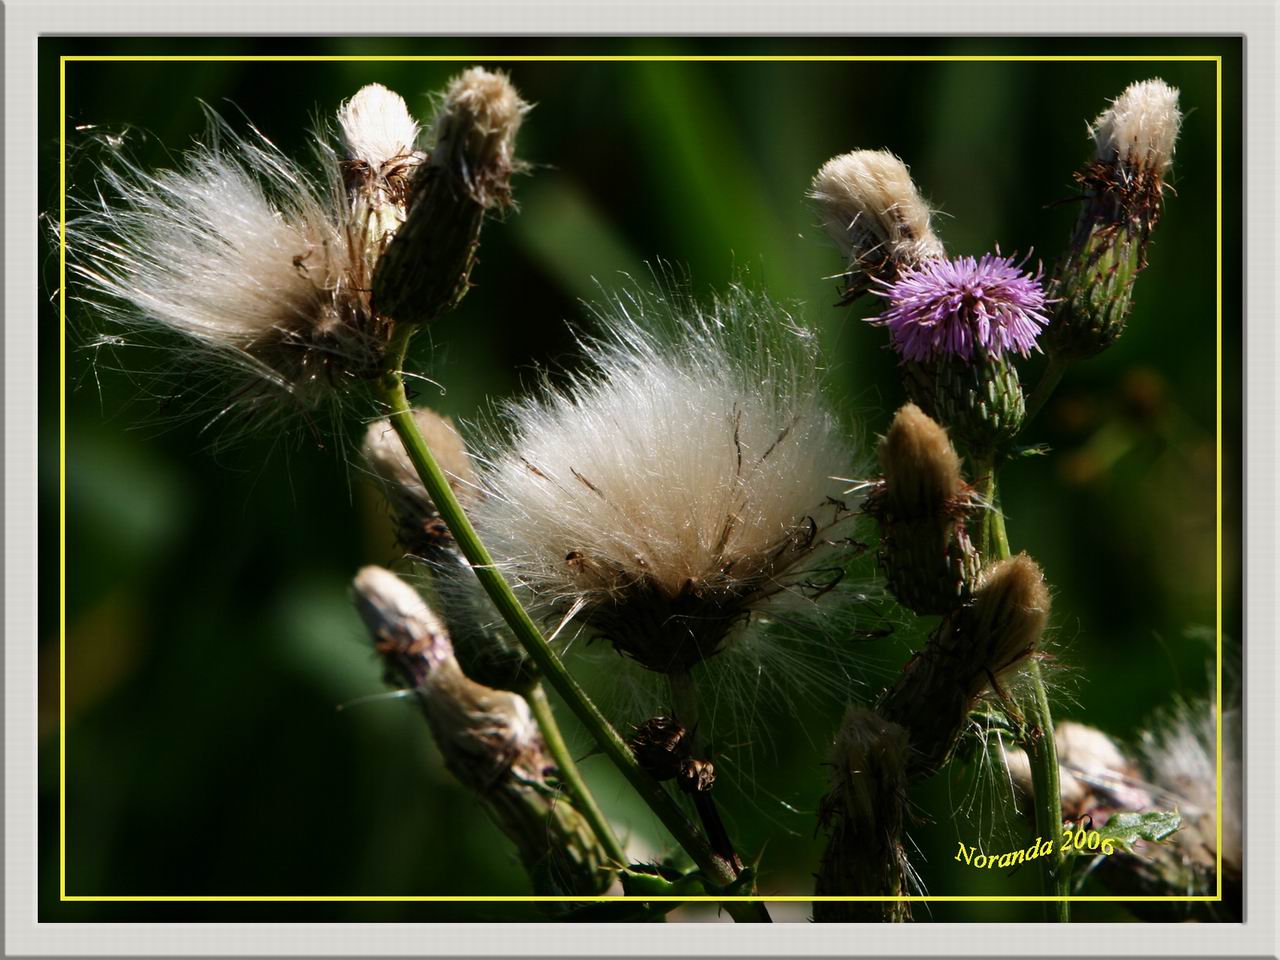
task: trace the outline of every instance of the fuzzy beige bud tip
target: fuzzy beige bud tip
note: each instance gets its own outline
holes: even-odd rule
[[[473,67],[454,78],[447,87],[433,127],[434,148],[431,159],[432,164],[453,170],[470,184],[478,200],[486,205],[508,200],[510,174],[518,169],[515,153],[515,139],[524,117],[531,107],[520,96],[505,73]]]
[[[1051,606],[1050,594],[1039,564],[1023,553],[999,562],[986,571],[976,591],[973,612],[974,635],[980,643],[984,652],[983,660],[991,674],[999,676],[1000,672],[1014,668],[1035,651],[1047,624]]]
[[[1106,161],[1120,161],[1130,166],[1150,172],[1158,177],[1164,174],[1172,161],[1176,142],[1182,120],[1179,104],[1179,91],[1158,78],[1131,84],[1095,121],[1090,130],[1096,144],[1098,159]]]
[[[366,566],[359,571],[353,581],[353,592],[358,612],[375,641],[378,652],[390,660],[401,662],[412,660],[434,665],[452,658],[452,645],[446,628],[417,591],[391,571],[377,566]],[[406,673],[417,674],[416,670],[409,668]]]
[[[365,164],[369,169],[376,171],[388,164],[412,155],[420,131],[419,124],[411,115],[403,98],[398,94],[375,82],[362,88],[338,109],[338,123],[349,158]]]
[[[824,228],[845,257],[867,263],[879,261],[910,265],[926,258],[943,255],[943,246],[931,229],[931,211],[914,184],[905,164],[889,152],[863,150],[840,155],[826,162],[813,179],[809,193],[817,208]]]
[[[906,789],[907,775],[906,764],[910,755],[908,731],[904,727],[885,719],[873,710],[851,706],[847,710],[835,742],[833,765],[843,784],[848,813],[858,822],[868,826],[876,823],[886,815],[881,808],[885,799],[899,796]]]
[[[916,404],[908,403],[898,410],[887,433],[879,444],[879,459],[890,495],[898,509],[910,515],[933,512],[959,495],[965,486],[961,473],[960,459],[949,438],[946,429],[928,416]]]

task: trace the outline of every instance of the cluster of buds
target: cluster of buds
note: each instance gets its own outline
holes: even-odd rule
[[[815,890],[818,895],[859,895],[898,896],[904,893],[909,870],[901,837],[907,820],[907,790],[911,783],[930,776],[947,762],[978,699],[990,690],[1003,697],[1003,684],[1036,651],[1048,619],[1050,600],[1039,566],[1023,554],[988,567],[969,600],[945,617],[923,650],[909,661],[897,683],[882,696],[874,709],[850,708],[837,739],[831,788],[821,807],[821,820],[829,836]],[[816,900],[813,919],[822,922],[909,919],[908,901],[845,903]]]
[[[1074,176],[1084,193],[1084,203],[1067,255],[1056,272],[1053,290],[1058,302],[1046,339],[1050,353],[1067,361],[1092,356],[1114,343],[1126,327],[1135,279],[1146,265],[1148,243],[1160,217],[1165,187],[1182,118],[1178,91],[1159,79],[1131,84],[1089,128],[1095,144],[1095,157]]]
[[[967,533],[966,521],[978,508],[972,489],[962,478],[960,460],[944,429],[913,404],[907,404],[899,410],[879,446],[879,458],[883,475],[865,499],[864,510],[876,519],[881,529],[880,563],[886,574],[889,588],[900,603],[920,615],[947,614],[965,602],[978,574],[979,559]]]
[[[353,584],[356,605],[384,664],[388,683],[414,690],[449,771],[481,801],[489,815],[516,848],[537,893],[547,895],[599,895],[611,882],[608,858],[586,820],[559,789],[556,770],[526,701],[517,694],[484,686],[468,678],[456,660],[447,628],[414,589],[388,570],[368,566],[359,572]]]
[[[886,310],[869,321],[889,330],[891,347],[897,352],[907,395],[926,412],[942,420],[973,451],[984,458],[1006,446],[1020,429],[1025,415],[1023,392],[1011,356],[1028,356],[1048,318],[1043,314],[1046,302],[1039,275],[1023,272],[1024,264],[998,254],[948,258],[929,225],[929,212],[903,163],[884,152],[859,151],[834,158],[822,167],[809,190],[826,230],[849,262],[843,303],[869,291],[889,302]]]
[[[872,710],[850,706],[841,725],[831,759],[832,787],[820,805],[819,820],[829,837],[815,883],[816,896],[903,896],[907,891],[908,864],[902,834],[907,818],[908,757],[910,753],[909,731]],[[815,922],[900,922],[910,918],[909,900],[829,901],[814,900]]]
[[[386,372],[398,328],[432,319],[455,304],[466,289],[484,213],[509,205],[514,138],[526,106],[504,75],[475,68],[455,77],[444,96],[425,148],[419,150],[420,129],[401,96],[376,83],[362,88],[336,112],[338,137],[319,132],[314,146],[323,166],[319,177],[284,154],[257,131],[242,136],[215,116],[208,142],[191,148],[181,169],[148,172],[121,152],[103,163],[92,194],[70,198],[69,264],[77,299],[91,304],[123,331],[122,343],[181,343],[185,384],[202,372],[230,397],[216,405],[216,419],[229,424],[292,411],[306,416],[362,395],[360,389]]]
[[[379,482],[391,510],[399,543],[406,552],[424,563],[432,573],[437,601],[450,627],[455,653],[467,676],[486,686],[523,693],[536,679],[536,671],[530,659],[500,620],[424,487],[397,433],[388,420],[377,420],[368,427],[362,450],[365,463]],[[425,407],[418,407],[412,412],[420,433],[440,465],[461,505],[472,508],[482,495],[472,456],[452,420]]]

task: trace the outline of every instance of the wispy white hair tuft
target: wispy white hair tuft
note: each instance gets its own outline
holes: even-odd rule
[[[338,121],[348,156],[375,171],[412,155],[420,132],[419,123],[411,116],[403,97],[375,82],[364,87],[341,106],[338,112]]]
[[[289,411],[307,414],[340,401],[353,384],[379,373],[391,327],[369,308],[370,276],[381,247],[370,239],[367,204],[351,202],[344,188],[339,161],[325,135],[314,138],[321,174],[312,175],[253,128],[242,135],[209,110],[208,134],[185,153],[178,169],[147,170],[121,149],[100,163],[93,191],[73,195],[67,233],[71,295],[123,332],[122,342],[165,347],[174,353],[173,377],[187,393],[202,388],[218,396],[215,419],[252,420]]]
[[[848,476],[854,455],[821,394],[821,365],[814,336],[777,305],[736,286],[704,308],[680,293],[627,292],[596,310],[605,334],[584,344],[593,370],[571,376],[565,388],[545,384],[539,397],[512,404],[506,411],[512,435],[492,453],[483,480],[487,498],[475,508],[479,531],[507,572],[532,594],[537,608],[548,618],[571,616],[653,671],[681,670],[720,651],[740,629],[788,605],[806,606],[840,576],[833,556],[852,518],[839,476]]]
[[[1090,132],[1096,143],[1098,160],[1117,161],[1159,177],[1163,175],[1171,163],[1182,120],[1179,104],[1179,91],[1158,78],[1131,84],[1091,125]]]
[[[1174,838],[1186,844],[1192,836],[1212,852],[1217,843],[1218,779],[1217,762],[1217,709],[1214,700],[1177,703],[1173,709],[1162,714],[1142,736],[1140,750],[1152,782],[1177,798],[1184,820],[1184,836]],[[1221,826],[1222,858],[1224,872],[1238,877],[1242,868],[1242,816],[1241,715],[1238,707],[1222,710]]]
[[[850,297],[865,288],[872,277],[891,282],[899,268],[943,255],[944,247],[931,228],[931,210],[918,191],[904,162],[887,151],[860,150],[840,155],[826,162],[814,177],[808,195],[814,202],[824,228],[849,263]]]

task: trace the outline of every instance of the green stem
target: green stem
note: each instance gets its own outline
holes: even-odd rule
[[[625,852],[584,780],[565,742],[542,684],[535,683],[525,696],[560,775],[576,807],[590,824],[606,851],[620,868],[628,864]]]
[[[411,326],[390,351],[392,367],[382,375],[377,385],[392,424],[430,498],[492,602],[536,666],[630,784],[713,884],[727,887],[737,878],[733,866],[715,853],[672,796],[638,764],[628,746],[570,674],[497,569],[492,558],[463,511],[451,487],[420,432],[405,393],[401,369]],[[768,914],[758,902],[725,902],[725,908],[736,921],[768,922]]]
[[[1023,422],[1023,428],[1039,413],[1061,380],[1069,363],[1052,355],[1041,379],[1026,401],[1025,414]]]
[[[1042,888],[1046,895],[1065,898],[1069,893],[1069,872],[1066,861],[1057,847],[1062,822],[1061,791],[1053,722],[1048,699],[1038,661],[1032,657],[1027,672],[1031,680],[1032,697],[1028,712],[1030,734],[1022,738],[1030,762],[1033,786],[1036,836],[1054,843],[1054,852],[1040,860]],[[1009,558],[1011,554],[1002,511],[999,505],[995,463],[990,462],[984,491],[990,507],[983,531],[983,557],[1001,560]],[[1049,920],[1064,923],[1069,922],[1069,903],[1064,899],[1045,903]]]

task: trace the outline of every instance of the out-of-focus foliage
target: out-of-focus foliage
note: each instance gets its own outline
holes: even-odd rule
[[[522,62],[502,64],[534,108],[519,141],[533,171],[515,184],[520,212],[486,228],[473,292],[418,351],[424,368],[441,386],[419,385],[423,399],[464,420],[529,381],[536,363],[573,364],[576,354],[567,322],[584,322],[580,301],[659,256],[687,267],[697,293],[722,286],[743,269],[776,297],[798,299],[822,329],[846,411],[870,434],[884,429],[902,397],[882,334],[835,304],[839,263],[802,198],[810,176],[831,155],[857,147],[888,148],[905,159],[925,195],[942,210],[938,230],[952,253],[1030,252],[1052,265],[1075,217],[1070,174],[1088,155],[1084,123],[1130,82],[1157,74],[1181,89],[1185,121],[1167,207],[1124,339],[1104,356],[1073,369],[1026,442],[1048,442],[1051,454],[1014,462],[1001,477],[1012,543],[1039,559],[1054,590],[1056,712],[1129,739],[1171,694],[1206,691],[1215,617],[1215,64],[1114,62]],[[176,407],[139,396],[128,369],[148,358],[88,351],[72,323],[67,364],[66,596],[67,892],[74,894],[408,895],[525,893],[525,881],[501,835],[448,777],[417,713],[404,701],[353,702],[384,689],[345,590],[358,566],[395,560],[388,519],[371,490],[334,450],[262,436],[215,458],[195,425],[164,429]],[[1223,587],[1225,631],[1239,635],[1239,41],[1024,42],[666,41],[103,41],[43,40],[41,206],[57,211],[59,53],[349,54],[788,53],[1224,54]],[[126,134],[145,161],[162,164],[202,131],[201,98],[238,122],[237,109],[287,152],[302,147],[305,124],[372,80],[396,89],[425,117],[432,92],[465,62],[80,62],[66,65],[70,183],[92,189],[91,129]],[[536,916],[530,904],[58,905],[57,301],[40,317],[42,465],[42,919],[498,919]],[[838,703],[805,712],[776,710],[723,806],[744,851],[760,851],[763,893],[808,893],[821,844],[813,830]],[[1035,875],[968,871],[950,860],[958,838],[973,844],[992,799],[960,778],[938,778],[920,793],[912,859],[935,894],[1037,893]],[[663,836],[599,756],[583,763],[606,808],[662,850]],[[916,919],[1037,919],[1036,904],[930,904]],[[882,640],[870,684],[882,686],[910,652],[902,639]],[[1079,920],[1125,918],[1119,906],[1078,905]],[[56,251],[41,284],[56,290]],[[777,907],[775,917],[799,920],[803,907]],[[1023,366],[1030,382],[1043,360]]]

